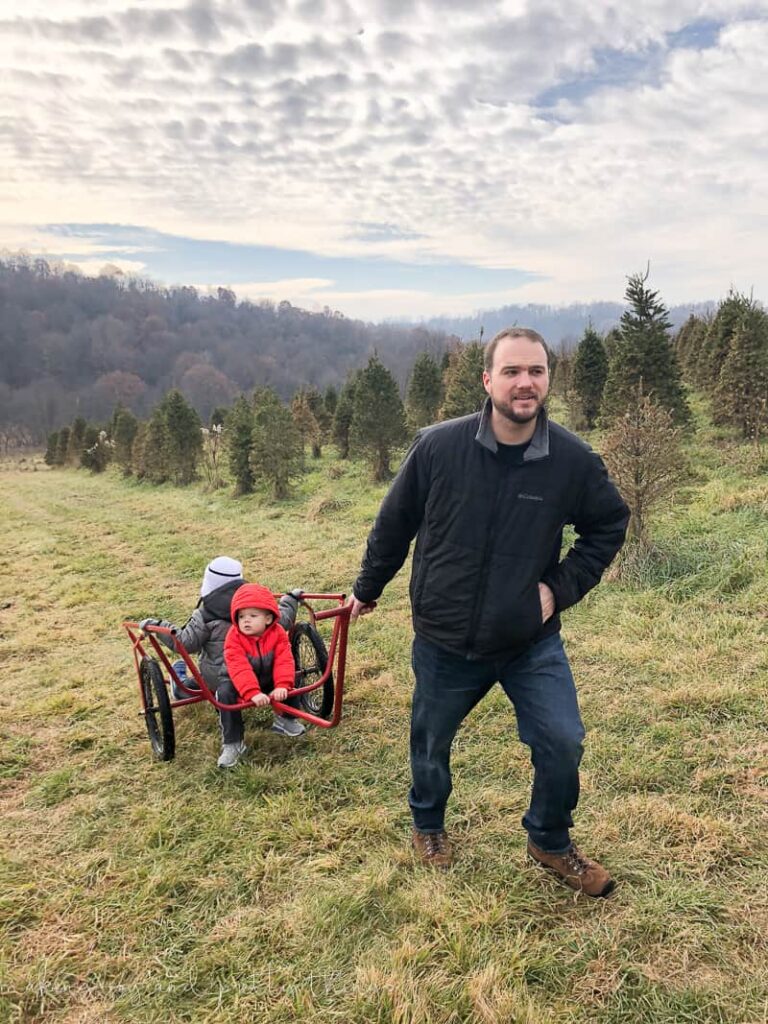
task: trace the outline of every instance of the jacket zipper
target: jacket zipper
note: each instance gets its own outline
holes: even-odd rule
[[[260,664],[263,668],[263,660],[261,652],[261,638],[257,636],[256,641],[256,649],[257,647],[256,655],[258,658]],[[261,680],[254,669],[254,674],[256,678],[260,693],[263,692],[261,685]]]
[[[502,468],[496,464],[496,486],[494,495],[492,516],[489,521],[481,566],[481,573],[474,604],[466,645],[469,658],[475,656],[473,643],[482,607],[481,602],[487,580],[496,521],[498,517],[499,501],[501,490]]]

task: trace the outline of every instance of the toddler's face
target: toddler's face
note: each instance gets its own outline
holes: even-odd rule
[[[249,636],[261,636],[273,621],[272,613],[263,609],[253,608],[245,608],[238,611],[238,625],[242,633]]]

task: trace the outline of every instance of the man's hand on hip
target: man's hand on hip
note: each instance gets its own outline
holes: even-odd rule
[[[538,584],[541,610],[542,624],[546,623],[554,614],[556,606],[553,592],[547,584],[541,582]]]
[[[347,606],[351,608],[350,617],[350,621],[355,622],[359,616],[368,614],[374,610],[376,606],[376,602],[372,602],[367,604],[362,602],[352,594],[347,601]]]

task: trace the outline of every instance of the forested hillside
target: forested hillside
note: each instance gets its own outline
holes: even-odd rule
[[[37,440],[78,413],[90,420],[105,420],[119,402],[143,417],[170,387],[178,387],[205,420],[215,406],[229,404],[237,394],[268,385],[286,399],[304,384],[323,388],[341,383],[351,368],[361,366],[374,349],[403,385],[417,352],[429,349],[440,355],[451,341],[445,333],[423,328],[365,324],[333,312],[311,313],[286,303],[238,303],[233,292],[220,288],[216,296],[200,294],[192,287],[161,288],[148,281],[118,277],[87,278],[72,272],[55,273],[45,260],[16,258],[0,262],[0,415],[4,423],[25,427]]]

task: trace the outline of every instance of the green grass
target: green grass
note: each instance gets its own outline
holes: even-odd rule
[[[347,702],[341,726],[291,743],[271,733],[264,715],[248,716],[248,762],[228,775],[217,771],[218,730],[209,708],[193,707],[177,713],[177,758],[166,765],[153,762],[143,725],[130,650],[119,626],[123,618],[159,614],[182,622],[194,604],[205,561],[222,552],[242,557],[250,577],[279,588],[349,589],[384,488],[370,486],[362,469],[325,458],[303,477],[294,499],[275,507],[261,495],[234,500],[224,492],[154,488],[79,472],[31,472],[6,466],[0,474],[0,508],[5,526],[0,609],[0,790],[2,802],[0,1020],[32,1022],[317,1022],[321,1024],[677,1024],[684,1021],[753,1024],[768,1021],[766,813],[768,621],[768,480],[752,453],[704,427],[688,444],[692,471],[654,525],[655,548],[565,616],[564,628],[589,733],[575,838],[615,871],[621,886],[607,902],[580,899],[525,862],[521,821],[531,772],[504,697],[496,691],[474,712],[457,738],[449,826],[458,846],[455,870],[437,877],[415,865],[408,846],[409,615],[405,572],[390,585],[376,613],[362,620],[351,635]]]

